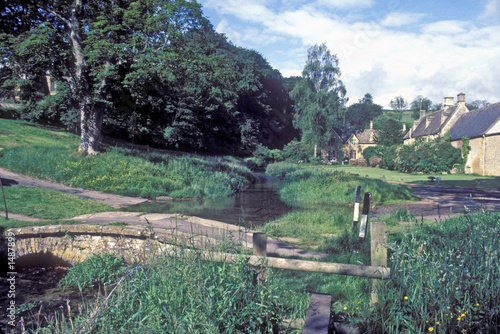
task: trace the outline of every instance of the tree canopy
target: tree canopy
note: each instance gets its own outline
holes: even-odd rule
[[[395,100],[391,100],[389,105],[393,110],[397,112],[398,118],[398,120],[401,120],[402,118],[403,111],[407,109],[408,108],[408,104],[406,100],[401,96],[397,96],[393,99]]]
[[[373,103],[373,98],[370,93],[366,93],[364,97],[360,99],[358,103],[353,104],[347,108],[345,118],[346,124],[350,124],[352,128],[360,129],[365,128],[368,123],[376,118],[382,114],[382,106]]]
[[[99,149],[100,134],[162,146],[242,154],[251,152],[259,142],[270,147],[281,147],[296,134],[291,130],[292,120],[292,104],[282,76],[257,52],[233,46],[223,35],[216,33],[210,23],[203,15],[200,4],[193,0],[113,0],[29,1],[13,0],[1,5],[0,45],[1,51],[0,81],[4,90],[20,89],[20,97],[29,103],[22,116],[32,120],[61,123],[72,129],[77,129],[81,136],[80,150],[92,154]],[[47,74],[57,82],[57,96],[47,96],[39,88]]]
[[[322,145],[327,141],[333,127],[341,124],[343,119],[346,90],[340,78],[341,73],[338,64],[338,60],[337,56],[329,51],[325,44],[311,46],[308,50],[308,58],[302,73],[302,77],[297,83],[291,93],[291,96],[295,102],[294,126],[301,131],[304,141],[316,145]]]

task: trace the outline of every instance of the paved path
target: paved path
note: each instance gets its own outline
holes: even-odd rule
[[[443,219],[458,214],[464,213],[466,209],[472,210],[476,210],[482,207],[492,210],[500,211],[500,190],[496,189],[477,189],[415,184],[406,184],[413,188],[415,194],[421,197],[422,201],[410,203],[384,206],[379,207],[373,212],[373,216],[379,216],[389,214],[399,208],[406,208],[418,218],[423,217],[427,219]]]
[[[78,196],[78,197],[90,199],[107,204],[118,209],[141,203],[147,202],[148,200],[144,198],[132,197],[118,195],[95,191],[69,187],[58,183],[35,178],[25,175],[0,167],[0,175],[3,185],[14,185],[32,187],[38,187],[56,190]]]

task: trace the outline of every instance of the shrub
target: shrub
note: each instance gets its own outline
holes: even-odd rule
[[[420,141],[410,145],[403,145],[398,148],[397,169],[402,172],[415,173],[437,173],[450,172],[456,164],[462,163],[462,159],[460,149],[455,148],[447,141],[438,138],[438,139],[430,141]]]
[[[63,288],[78,287],[80,290],[86,287],[90,287],[96,284],[109,284],[114,282],[123,275],[126,269],[126,263],[123,257],[116,257],[114,253],[104,253],[100,254],[96,254],[91,256],[81,263],[78,263],[71,267],[67,274],[59,283]]]

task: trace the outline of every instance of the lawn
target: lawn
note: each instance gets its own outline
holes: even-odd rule
[[[500,189],[500,178],[493,176],[482,176],[475,174],[410,174],[378,168],[342,165],[335,166],[324,167],[356,174],[366,177],[391,182],[399,182],[421,184],[430,184],[440,186],[460,187],[471,188]],[[441,182],[429,182],[428,176],[441,177]]]

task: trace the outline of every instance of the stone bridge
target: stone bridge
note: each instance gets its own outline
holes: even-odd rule
[[[20,260],[29,255],[48,255],[62,261],[63,264],[72,265],[82,261],[91,255],[106,252],[113,252],[118,256],[122,255],[127,262],[146,260],[164,245],[173,243],[197,246],[210,241],[206,236],[186,234],[181,232],[157,228],[150,228],[142,226],[123,226],[77,224],[73,225],[54,225],[13,228],[4,231],[2,244],[8,246],[3,249],[4,254],[9,253],[9,260],[19,265]]]

